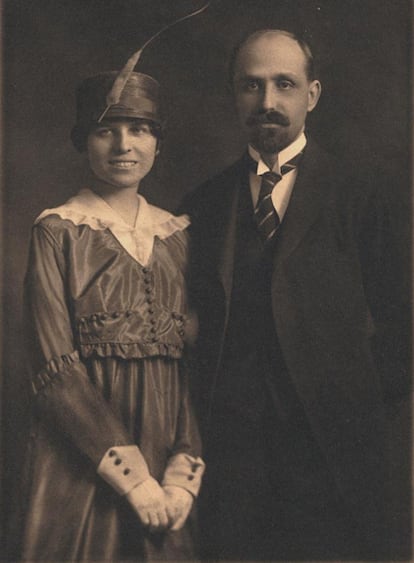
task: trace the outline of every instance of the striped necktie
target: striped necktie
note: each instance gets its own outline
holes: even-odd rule
[[[303,153],[301,152],[281,166],[281,174],[271,171],[265,173],[261,175],[261,185],[258,200],[254,212],[254,214],[258,229],[264,242],[267,243],[273,238],[280,225],[280,219],[271,199],[273,189],[277,183],[281,180],[283,175],[295,169]],[[257,170],[257,163],[251,158],[251,168],[256,174]]]

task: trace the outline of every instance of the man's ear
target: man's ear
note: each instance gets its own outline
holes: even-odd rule
[[[308,112],[311,112],[316,106],[319,100],[321,93],[321,83],[317,80],[315,80],[310,83],[308,93]]]

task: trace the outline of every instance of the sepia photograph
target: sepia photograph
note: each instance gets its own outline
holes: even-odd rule
[[[403,0],[1,0],[1,223],[0,540],[0,563],[267,562],[389,562],[414,560],[412,496],[412,367],[413,1]]]

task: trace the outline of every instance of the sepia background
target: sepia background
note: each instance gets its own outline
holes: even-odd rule
[[[143,186],[142,193],[153,203],[174,211],[183,194],[236,159],[245,147],[238,125],[227,83],[226,64],[233,45],[248,31],[270,27],[286,27],[304,32],[320,62],[320,77],[323,87],[322,98],[309,123],[308,131],[324,146],[340,155],[353,166],[357,160],[370,160],[380,164],[384,174],[391,175],[390,189],[395,194],[394,205],[395,228],[402,247],[407,249],[407,284],[409,280],[411,81],[411,1],[403,0],[214,0],[205,12],[176,26],[159,37],[145,52],[137,70],[153,75],[162,85],[166,122],[166,136],[158,162]],[[45,208],[60,204],[83,185],[84,157],[76,152],[70,143],[69,134],[74,118],[74,90],[80,79],[102,70],[119,69],[130,55],[165,24],[203,5],[203,0],[3,0],[3,221],[4,225],[3,266],[4,299],[3,303],[2,440],[2,494],[6,520],[13,497],[11,490],[21,462],[21,446],[26,430],[27,403],[22,332],[22,289],[31,225],[36,216]]]

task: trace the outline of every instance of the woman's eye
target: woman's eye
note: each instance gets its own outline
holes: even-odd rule
[[[108,128],[99,128],[95,130],[95,135],[99,137],[103,137],[108,136],[111,132],[112,131]]]
[[[150,133],[150,129],[148,125],[146,124],[140,124],[142,125],[138,125],[131,127],[132,134],[133,133],[137,135],[141,134],[145,134]]]

